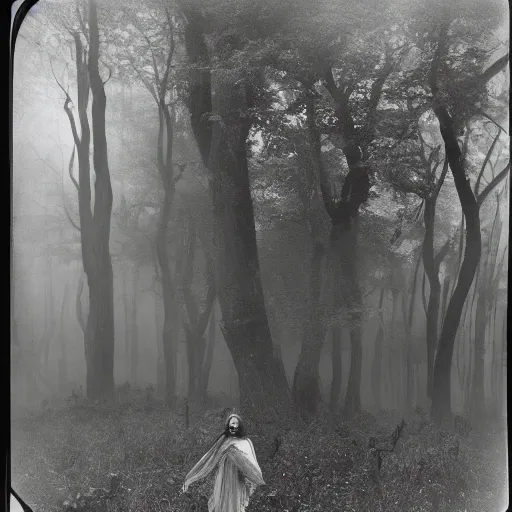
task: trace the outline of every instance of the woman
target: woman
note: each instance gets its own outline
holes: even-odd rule
[[[245,430],[240,417],[236,414],[231,414],[227,420],[225,430],[218,438],[210,449],[188,473],[182,489],[185,493],[191,484],[205,478],[218,464],[218,469],[213,492],[208,504],[209,512],[244,512],[249,503],[249,499],[257,486],[265,485],[260,468],[257,461],[252,442],[245,435]]]

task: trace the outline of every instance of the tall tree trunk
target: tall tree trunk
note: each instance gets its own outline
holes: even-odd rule
[[[216,309],[215,302],[212,306],[209,322],[208,333],[208,340],[206,352],[199,385],[199,390],[200,396],[204,398],[207,397],[208,383],[211,371],[211,370],[216,339]]]
[[[92,228],[87,234],[93,239],[88,244],[91,252],[88,256],[88,264],[84,264],[89,286],[89,310],[85,335],[87,373],[86,380],[87,396],[92,400],[114,400],[114,322],[113,299],[113,274],[109,246],[111,213],[112,209],[112,191],[109,171],[105,119],[106,99],[103,82],[99,72],[99,34],[96,5],[95,0],[89,0],[89,52],[87,67],[92,95],[92,105],[91,109],[93,142],[93,160],[96,179]],[[90,202],[87,206],[90,212]]]
[[[194,220],[190,218],[189,225],[189,233],[186,256],[186,262],[182,284],[183,293],[189,322],[184,324],[187,341],[187,351],[189,367],[188,380],[188,395],[191,400],[200,397],[200,382],[204,363],[206,348],[206,343],[204,335],[216,295],[215,289],[213,264],[210,260],[210,256],[205,251],[204,256],[206,261],[207,283],[207,293],[205,307],[201,313],[193,293],[192,287],[196,242],[196,225]]]
[[[162,339],[166,378],[165,391],[165,398],[167,405],[173,406],[176,400],[175,341],[175,332],[177,300],[177,271],[172,275],[167,248],[167,236],[176,184],[180,177],[183,170],[175,177],[173,159],[174,127],[174,111],[166,102],[170,65],[174,50],[174,43],[172,39],[168,57],[166,72],[161,82],[158,82],[156,87],[158,94],[157,101],[159,120],[159,124],[157,144],[157,156],[158,168],[163,187],[164,195],[160,210],[156,240],[156,251],[161,280],[164,310],[164,318]]]
[[[348,305],[351,322],[350,333],[352,346],[351,359],[351,367],[345,403],[345,413],[351,415],[360,409],[360,357],[362,356],[360,324],[361,296],[356,276],[355,255],[357,240],[357,215],[360,205],[368,199],[369,182],[366,170],[361,164],[361,153],[354,141],[353,124],[346,98],[335,98],[339,103],[339,114],[344,140],[343,150],[349,166],[349,173],[345,179],[339,198],[332,196],[327,175],[322,162],[320,133],[316,124],[315,100],[311,84],[303,83],[306,90],[306,110],[312,160],[315,164],[325,209],[331,219],[331,231],[326,263],[331,275],[331,283],[327,297],[334,312],[338,312],[344,306]],[[321,348],[328,323],[323,315],[316,314],[314,318],[308,318],[303,346],[294,382],[295,397],[300,397],[298,381],[302,381],[307,396],[306,411],[310,414],[315,411],[319,395],[318,390],[318,366]],[[349,289],[348,293],[342,290],[341,283],[346,284]],[[320,276],[317,285],[320,286]]]
[[[361,410],[360,390],[361,386],[362,356],[362,298],[356,271],[356,256],[358,225],[357,219],[353,219],[351,228],[347,232],[347,243],[342,256],[343,271],[350,299],[349,302],[350,334],[351,342],[351,360],[345,402],[344,411],[345,417],[351,417]]]
[[[319,375],[320,356],[327,329],[323,308],[320,303],[322,284],[322,263],[324,259],[324,247],[320,235],[320,223],[315,211],[311,211],[312,201],[308,201],[306,208],[309,217],[310,231],[312,242],[312,251],[310,263],[307,311],[302,334],[301,350],[295,371],[292,387],[292,397],[304,419],[310,419],[315,413],[321,397]],[[306,168],[307,178],[310,184],[313,198],[317,198],[317,182],[323,183],[324,175],[321,154],[320,136],[316,124],[316,118],[314,98],[308,94],[306,106],[309,141],[309,157],[306,161],[311,163]],[[327,265],[333,266],[328,261]]]
[[[245,120],[228,119],[233,111],[244,111],[252,105],[250,86],[240,87],[240,82],[248,79],[238,70],[216,70],[212,76],[213,112],[216,119],[213,123],[212,141],[208,166],[214,175],[212,186],[214,210],[214,228],[216,276],[216,286],[223,316],[221,326],[238,374],[242,409],[252,418],[266,417],[268,422],[281,422],[281,418],[290,408],[288,389],[283,389],[281,377],[273,356],[273,347],[261,285],[254,218],[248,175],[246,139],[251,125]]]
[[[217,293],[222,313],[222,330],[238,374],[242,410],[252,420],[267,418],[264,422],[279,424],[290,421],[291,402],[288,390],[281,387],[283,380],[273,356],[273,348],[261,285],[254,219],[247,165],[246,142],[251,124],[245,119],[233,119],[233,112],[245,112],[252,104],[252,95],[247,80],[239,70],[216,70],[213,74],[208,70],[194,69],[190,76],[191,86],[189,106],[193,130],[203,161],[213,175],[211,186],[214,209],[215,272]],[[197,12],[186,10],[187,22],[185,30],[185,45],[191,64],[210,65],[205,39],[205,23]],[[209,121],[204,119],[204,114],[214,112]]]
[[[316,408],[320,399],[319,366],[321,351],[325,334],[325,327],[323,321],[323,316],[319,310],[321,287],[321,272],[324,249],[322,244],[318,240],[314,245],[310,263],[309,278],[309,289],[307,318],[304,324],[301,349],[298,362],[295,371],[292,387],[292,397],[304,418],[308,418],[316,412]]]
[[[67,393],[68,389],[67,360],[67,352],[66,347],[67,345],[65,329],[65,312],[67,311],[69,286],[67,282],[65,282],[61,308],[60,323],[60,330],[59,334],[61,350],[58,362],[58,384],[59,392],[63,395]]]
[[[364,121],[365,129],[364,141],[358,136],[350,102],[350,96],[346,91],[343,83],[338,87],[335,82],[331,68],[326,69],[324,75],[325,84],[336,105],[336,114],[342,141],[342,148],[349,170],[344,182],[339,198],[333,198],[326,187],[327,179],[322,176],[320,182],[324,204],[333,224],[333,231],[345,234],[348,243],[343,247],[339,247],[344,280],[348,287],[351,347],[351,361],[344,412],[348,417],[360,411],[360,397],[362,354],[361,338],[362,298],[357,275],[356,256],[358,229],[358,214],[360,206],[368,200],[370,184],[367,166],[364,162],[369,145],[374,140],[376,121],[375,113],[379,103],[384,83],[392,68],[390,62],[386,61],[381,74],[372,84],[371,105]],[[320,147],[317,141],[317,153]],[[333,237],[331,232],[331,242]]]
[[[412,279],[408,311],[407,308],[407,295],[405,292],[402,297],[402,311],[405,330],[406,356],[406,362],[405,397],[405,406],[407,410],[411,410],[413,405],[414,395],[414,383],[412,353],[412,330],[416,290],[417,277],[420,261],[420,257],[418,259]]]
[[[435,260],[434,253],[434,227],[436,198],[426,198],[425,203],[424,219],[425,227],[425,234],[423,244],[423,265],[429,281],[429,297],[427,311],[427,324],[426,328],[427,344],[427,397],[432,398],[432,385],[434,362],[435,355],[438,336],[438,322],[441,293],[441,287],[439,277],[439,266]]]
[[[463,308],[476,273],[481,254],[481,235],[479,209],[481,203],[496,184],[505,177],[510,168],[506,167],[486,188],[477,199],[467,176],[462,152],[457,139],[458,127],[440,99],[437,77],[441,60],[447,52],[448,23],[444,23],[440,26],[438,39],[428,76],[428,81],[433,98],[432,107],[439,122],[440,131],[444,142],[445,150],[465,219],[466,231],[464,256],[458,276],[457,282],[448,305],[438,344],[434,367],[432,394],[432,416],[437,425],[451,425],[452,420],[451,399],[451,371],[454,343],[461,317]],[[477,78],[477,82],[484,85],[508,64],[508,54],[495,62]]]
[[[486,302],[485,293],[482,289],[478,294],[475,322],[475,336],[474,341],[475,347],[473,380],[472,385],[472,395],[471,406],[475,415],[481,415],[484,411],[485,400],[484,385],[485,344],[486,316]]]
[[[122,276],[123,302],[124,322],[124,331],[125,373],[125,382],[130,382],[130,349],[131,319],[130,305],[127,274],[126,269],[123,265]]]
[[[443,282],[442,289],[442,295],[438,323],[441,327],[444,320],[444,318],[448,301],[449,294],[451,281],[450,277],[446,276]]]
[[[505,372],[506,372],[507,364],[507,315],[504,314],[503,317],[502,335],[501,342],[501,351],[499,375],[499,386],[500,394],[499,392],[500,402],[500,410],[502,414],[506,413],[506,399],[507,397],[506,392],[507,386],[502,385],[506,379]]]
[[[45,288],[44,315],[45,313],[44,328],[44,333],[39,343],[42,354],[42,373],[45,377],[46,381],[50,379],[49,358],[51,344],[53,340],[55,329],[53,286],[53,263],[51,255],[47,253],[46,257],[47,269],[47,276],[46,276],[48,285]]]
[[[392,306],[390,324],[389,336],[388,340],[389,344],[388,351],[388,365],[389,387],[389,395],[390,403],[394,408],[398,405],[396,397],[398,385],[397,378],[397,350],[396,346],[397,330],[397,316],[399,291],[396,289],[392,289],[391,292]]]
[[[138,336],[137,309],[137,287],[139,275],[139,267],[136,263],[132,268],[132,282],[133,284],[132,289],[131,312],[131,328],[130,351],[130,380],[133,386],[138,384],[138,371],[139,357]]]
[[[381,288],[379,299],[378,312],[379,323],[375,340],[374,349],[374,353],[372,363],[371,381],[373,398],[376,410],[379,411],[382,406],[382,358],[382,347],[384,336],[384,320],[382,311],[384,295],[384,288]]]
[[[159,224],[157,234],[156,246],[158,261],[160,267],[164,312],[164,318],[162,334],[162,343],[165,366],[165,397],[166,403],[170,406],[174,406],[176,395],[176,387],[174,365],[173,320],[173,311],[176,307],[175,288],[171,273],[167,252],[167,229],[170,217],[171,204],[168,191],[165,191],[165,195],[160,212]]]
[[[338,411],[341,388],[342,380],[342,365],[341,334],[341,330],[338,324],[331,327],[332,351],[332,380],[330,398],[330,410],[332,414],[336,414]]]
[[[165,398],[166,394],[166,372],[165,357],[163,349],[162,336],[163,327],[160,318],[159,310],[160,306],[160,302],[155,294],[154,304],[155,312],[156,344],[157,342],[157,366],[156,370],[157,376],[157,389],[158,395]]]

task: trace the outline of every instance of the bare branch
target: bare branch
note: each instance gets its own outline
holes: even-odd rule
[[[167,60],[166,67],[162,81],[161,87],[162,91],[161,93],[161,97],[165,97],[165,93],[168,83],[169,76],[173,55],[174,55],[175,45],[172,21],[169,10],[166,6],[165,9],[166,15],[169,26],[169,33],[170,45],[169,52]]]
[[[73,103],[72,102],[71,98],[68,93],[61,84],[57,78],[54,72],[52,62],[50,58],[50,65],[53,76],[58,85],[64,93],[66,97],[66,99],[63,107],[68,117],[71,127],[73,138],[76,146],[78,147],[81,142],[76,126],[75,120],[70,108],[69,107],[69,103]]]
[[[393,60],[390,55],[387,55],[386,61],[377,78],[372,85],[371,90],[368,111],[365,125],[365,137],[367,143],[373,140],[375,131],[377,109],[381,98],[384,85],[395,65]]]
[[[76,317],[80,327],[83,333],[85,334],[85,324],[83,316],[81,297],[84,284],[84,279],[83,274],[81,274],[78,285],[76,299],[76,305],[75,303],[76,311]]]
[[[54,173],[58,176],[61,177],[61,173],[60,173],[50,164],[45,160],[41,158],[41,157],[35,147],[31,145],[31,147],[34,152],[37,156],[39,161],[40,161],[46,166]]]
[[[497,127],[506,134],[508,134],[508,132],[499,124],[485,112],[481,110],[480,109],[477,113],[490,121]]]
[[[446,50],[446,42],[450,21],[445,21],[439,28],[439,34],[437,43],[434,55],[428,74],[428,83],[431,90],[433,96],[436,97],[438,93],[438,88],[437,81],[439,69],[441,64],[441,60]]]
[[[160,84],[160,80],[157,63],[155,54],[153,48],[153,44],[147,35],[144,31],[140,26],[138,22],[134,16],[130,16],[133,24],[145,40],[151,53],[153,68],[155,75],[155,79],[159,95],[160,97],[162,94]]]
[[[424,309],[425,315],[427,312],[427,307],[426,288],[426,279],[427,275],[425,271],[423,272],[422,289],[422,302]]]
[[[481,181],[483,174],[491,156],[495,146],[498,141],[501,134],[501,130],[499,129],[497,134],[492,143],[486,155],[477,178],[474,191],[476,197],[479,195],[480,180]]]
[[[486,198],[492,191],[508,174],[510,170],[510,161],[503,170],[491,181],[477,198],[477,204],[480,209],[481,206]]]
[[[159,104],[159,100],[157,94],[154,89],[151,83],[142,75],[137,67],[134,62],[132,57],[131,56],[127,56],[128,59],[134,70],[143,84],[150,93],[153,98],[157,104],[158,106]]]
[[[103,80],[103,85],[105,85],[110,79],[112,75],[112,70],[111,68],[106,62],[102,61],[102,64],[108,69],[109,73],[109,74],[108,78],[104,81]]]
[[[482,84],[486,84],[496,75],[505,68],[508,63],[509,59],[509,54],[507,53],[496,61],[480,75],[474,80]]]
[[[88,44],[89,44],[89,38],[88,31],[86,27],[78,5],[78,3],[77,2],[76,8],[76,12],[80,27]]]
[[[65,212],[67,218],[70,223],[77,231],[81,232],[81,229],[78,224],[75,223],[72,218],[67,208],[65,198],[65,194],[63,194],[63,208]]]
[[[179,173],[175,176],[174,177],[171,184],[173,187],[178,183],[182,176],[184,171],[187,164],[186,163],[184,164],[178,164],[179,168]]]
[[[68,169],[70,178],[78,192],[80,191],[80,187],[78,181],[74,178],[73,173],[75,150],[76,146],[74,144],[72,151],[72,152],[69,163]]]
[[[436,186],[434,193],[434,197],[437,198],[437,195],[438,196],[445,179],[449,166],[448,160],[449,159],[445,158],[442,171]]]

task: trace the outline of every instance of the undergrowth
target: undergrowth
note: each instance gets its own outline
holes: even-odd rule
[[[384,451],[379,469],[375,450],[369,447],[370,438],[376,438],[377,446],[385,446],[402,416],[387,412],[376,417],[364,412],[349,421],[339,421],[333,424],[323,415],[303,429],[271,434],[266,444],[256,436],[252,437],[266,484],[255,492],[247,512],[381,511],[386,512],[497,512],[502,504],[498,501],[506,484],[504,435],[474,432],[465,437],[439,430],[426,418],[413,414],[404,418],[406,422],[393,451]],[[184,476],[209,447],[221,430],[223,417],[219,409],[192,412],[189,430],[185,426],[185,417],[154,402],[150,404],[140,400],[112,409],[101,408],[83,403],[14,421],[12,431],[12,487],[37,511],[60,512],[67,511],[172,512],[207,511],[207,499],[211,492],[213,476],[192,486],[187,494],[181,493]],[[270,452],[262,446],[274,446]]]

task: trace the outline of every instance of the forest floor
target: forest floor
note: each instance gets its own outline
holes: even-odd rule
[[[276,441],[273,452],[258,451],[259,440],[252,437],[266,485],[255,492],[247,512],[311,512],[315,511],[372,512],[496,512],[507,509],[506,431],[490,425],[464,436],[439,430],[425,417],[415,413],[404,416],[388,411],[376,416],[363,412],[351,421],[332,422],[325,413],[306,428],[282,433]],[[211,491],[212,477],[193,485],[185,495],[181,490],[185,474],[205,452],[222,429],[222,416],[220,407],[190,413],[190,429],[185,428],[184,417],[155,403],[149,403],[140,398],[113,409],[103,409],[82,403],[13,419],[11,451],[13,489],[37,512],[73,511],[166,512],[207,511],[207,498]],[[377,447],[389,446],[390,435],[403,418],[407,421],[393,452],[384,452],[380,471],[374,451],[369,448],[369,437],[377,437]]]

